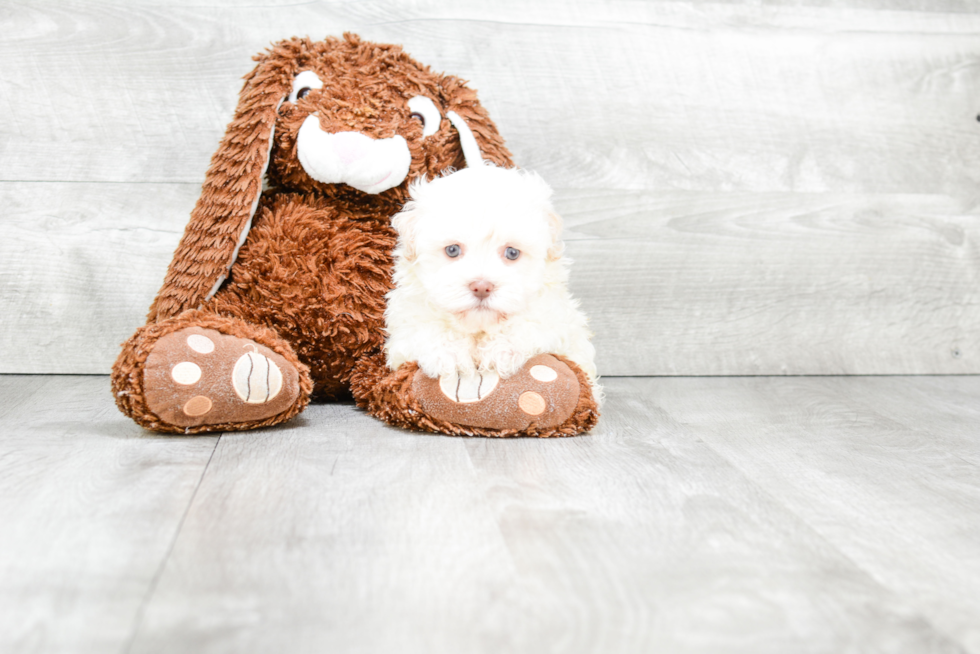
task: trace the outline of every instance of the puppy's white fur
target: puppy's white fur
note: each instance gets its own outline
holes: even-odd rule
[[[543,353],[561,354],[572,360],[588,375],[596,398],[601,398],[587,320],[567,290],[570,259],[562,258],[561,221],[550,204],[551,189],[536,174],[489,165],[467,168],[430,182],[418,181],[410,187],[411,199],[392,222],[400,237],[395,251],[394,288],[387,296],[387,365],[394,370],[407,361],[417,361],[423,372],[434,379],[455,373],[465,377],[478,371],[492,371],[505,378],[517,372],[531,356]],[[493,291],[481,300],[469,286],[475,282],[491,283]],[[504,256],[509,247],[521,252],[515,261]],[[458,244],[460,255],[451,258],[445,248]]]

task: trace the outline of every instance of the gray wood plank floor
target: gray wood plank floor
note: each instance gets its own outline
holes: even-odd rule
[[[249,433],[190,438],[153,436],[127,421],[113,406],[106,377],[0,376],[0,651],[7,652],[804,652],[980,652],[980,377],[610,378],[604,418],[589,436],[555,441],[458,439],[405,432],[383,426],[347,405],[315,405],[287,427]]]

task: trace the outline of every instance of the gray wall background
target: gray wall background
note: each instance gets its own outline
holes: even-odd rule
[[[703,375],[980,373],[980,121],[980,5],[963,0],[905,1],[632,2],[533,1],[253,3],[188,2],[5,2],[0,13],[0,373],[107,373],[122,341],[139,326],[160,283],[255,54],[273,41],[297,34],[320,38],[353,30],[369,40],[399,43],[420,62],[471,80],[521,166],[536,170],[555,187],[573,265],[572,286],[592,319],[602,375]]]

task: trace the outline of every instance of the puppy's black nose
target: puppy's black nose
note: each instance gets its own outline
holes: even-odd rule
[[[478,299],[482,300],[488,297],[492,293],[495,288],[493,284],[485,280],[480,279],[470,283],[469,288]]]

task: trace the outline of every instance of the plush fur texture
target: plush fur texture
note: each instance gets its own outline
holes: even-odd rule
[[[429,182],[421,179],[410,186],[411,199],[392,222],[399,234],[394,271],[395,289],[388,293],[386,354],[391,370],[414,360],[428,377],[451,375],[470,376],[477,372],[495,372],[505,379],[515,375],[532,356],[545,353],[560,354],[575,362],[587,375],[598,399],[594,354],[586,319],[567,289],[570,259],[562,256],[561,221],[550,203],[551,189],[539,176],[525,171],[487,166],[466,169]]]
[[[457,77],[437,74],[410,58],[399,46],[376,44],[348,34],[316,42],[301,37],[282,41],[256,57],[257,67],[246,77],[236,112],[207,172],[202,191],[145,326],[126,342],[112,373],[113,389],[119,409],[150,430],[188,432],[257,428],[290,419],[312,398],[328,399],[354,396],[360,406],[393,423],[459,434],[451,425],[423,420],[409,391],[395,401],[390,394],[408,372],[387,370],[383,364],[385,294],[391,289],[392,253],[397,237],[389,221],[408,198],[408,184],[415,179],[432,178],[466,165],[459,134],[447,117],[452,111],[466,121],[485,159],[506,168],[514,165],[496,128],[470,88]],[[302,395],[287,411],[257,423],[245,421],[178,429],[153,414],[146,406],[143,367],[158,338],[190,325],[203,326],[269,346],[300,371]],[[435,130],[412,111],[409,104],[416,97],[428,98],[441,115]],[[565,429],[581,431],[590,421],[586,418]],[[392,401],[379,406],[377,397]]]

